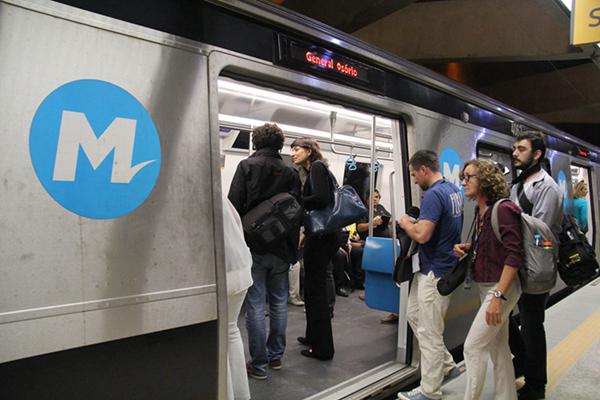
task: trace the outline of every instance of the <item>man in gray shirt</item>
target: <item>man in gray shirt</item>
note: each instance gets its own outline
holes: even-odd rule
[[[561,229],[563,195],[555,181],[541,166],[544,159],[546,148],[542,133],[535,131],[527,131],[517,135],[513,148],[513,166],[522,172],[512,183],[511,194],[511,200],[520,206],[524,212],[545,222],[551,229],[557,237]],[[514,320],[510,320],[510,334],[509,339],[511,350],[514,356],[515,376],[525,376],[525,385],[518,392],[518,400],[541,399],[545,398],[545,388],[547,381],[547,352],[544,325],[544,315],[549,293],[535,294],[523,293],[518,303],[519,307],[521,326],[520,331]]]

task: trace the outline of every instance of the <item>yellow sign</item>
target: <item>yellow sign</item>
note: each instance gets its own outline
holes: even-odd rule
[[[582,45],[600,42],[600,0],[573,0],[573,7],[571,18],[571,45]]]

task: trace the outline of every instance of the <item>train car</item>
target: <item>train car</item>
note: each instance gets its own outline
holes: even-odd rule
[[[358,178],[363,189],[378,188],[384,205],[398,219],[410,205],[419,205],[421,191],[410,183],[407,166],[408,157],[420,148],[438,152],[444,177],[460,187],[459,174],[464,162],[477,156],[491,159],[504,167],[508,181],[516,174],[511,168],[513,134],[523,129],[537,129],[547,135],[549,168],[565,195],[564,210],[572,212],[572,180],[585,180],[589,187],[589,240],[599,252],[597,194],[600,187],[599,148],[412,63],[382,51],[341,32],[267,2],[233,0],[173,1],[0,0],[0,108],[4,115],[0,129],[0,192],[3,203],[0,213],[0,398],[226,399],[227,307],[221,201],[239,161],[251,154],[250,130],[266,122],[276,122],[287,135],[282,157],[288,159],[290,141],[305,135],[318,139],[338,182]],[[335,360],[317,365],[302,363],[292,343],[288,344],[283,374],[271,377],[267,385],[252,384],[253,399],[352,399],[382,397],[418,379],[418,353],[404,314],[408,289],[406,282],[392,301],[399,307],[399,324],[387,328],[378,323],[382,311],[371,310],[355,298],[339,302],[334,323],[337,351]],[[447,317],[446,344],[458,354],[479,303],[475,292],[460,289],[454,294]],[[290,331],[302,329],[303,312],[290,309]],[[560,282],[552,294],[557,299],[570,289]],[[465,222],[473,218],[473,204],[465,203]],[[351,163],[364,175],[352,177]]]

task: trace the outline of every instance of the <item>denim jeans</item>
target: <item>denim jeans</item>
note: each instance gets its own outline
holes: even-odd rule
[[[271,254],[260,255],[252,253],[253,263],[251,271],[253,280],[253,284],[248,290],[245,301],[246,314],[245,314],[251,360],[251,364],[257,372],[266,374],[266,366],[270,361],[280,359],[284,354],[286,343],[287,311],[288,283],[288,275],[289,263]],[[268,298],[269,305],[269,333],[267,338],[265,322],[265,303]]]

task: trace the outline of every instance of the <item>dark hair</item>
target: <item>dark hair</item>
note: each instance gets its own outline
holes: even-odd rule
[[[278,151],[282,149],[284,142],[285,138],[283,133],[281,129],[275,124],[266,123],[264,125],[255,128],[252,133],[252,142],[255,149],[258,150],[264,148],[270,148]]]
[[[488,160],[474,159],[465,163],[460,175],[461,180],[464,179],[464,170],[470,165],[474,166],[477,170],[478,178],[478,193],[487,199],[488,204],[491,204],[495,202],[499,199],[508,197],[509,193],[509,189],[502,173],[496,164]]]
[[[411,157],[409,161],[409,165],[416,169],[420,168],[421,166],[425,166],[433,172],[440,172],[440,166],[438,157],[436,153],[432,151],[428,150],[419,150]]]
[[[318,143],[315,139],[307,137],[303,137],[294,140],[291,144],[291,148],[298,146],[306,149],[311,150],[311,154],[309,155],[309,159],[311,164],[316,161],[321,161],[327,165],[327,163],[322,154]]]
[[[539,162],[545,158],[546,146],[544,139],[543,133],[539,131],[530,130],[524,131],[519,133],[515,135],[515,141],[529,140],[532,148],[532,154],[537,150],[541,150],[541,156]]]
[[[373,191],[375,193],[379,194],[381,198],[381,195],[378,189],[375,188]],[[367,198],[369,198],[370,194],[370,190],[367,190],[366,195]]]

